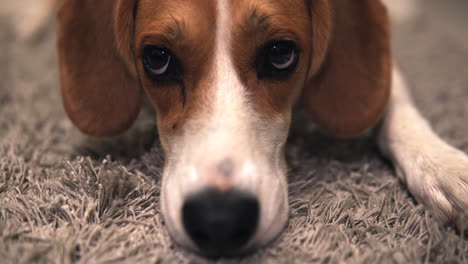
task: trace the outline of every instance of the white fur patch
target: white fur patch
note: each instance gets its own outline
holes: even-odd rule
[[[390,13],[391,18],[396,22],[405,22],[411,19],[416,16],[420,7],[420,0],[382,0],[383,2],[387,7]]]

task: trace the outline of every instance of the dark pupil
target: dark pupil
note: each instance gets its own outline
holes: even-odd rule
[[[170,56],[167,51],[160,49],[152,49],[150,52],[149,56],[147,58],[147,62],[151,69],[155,69],[155,70],[163,68],[169,62]]]
[[[271,63],[274,64],[279,65],[287,63],[291,58],[293,51],[293,50],[289,45],[283,44],[277,44],[273,46],[272,46],[269,53],[269,58]]]

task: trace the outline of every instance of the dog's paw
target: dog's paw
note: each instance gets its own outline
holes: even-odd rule
[[[468,229],[468,156],[464,153],[443,143],[429,151],[418,151],[409,161],[405,166],[400,167],[400,173],[404,174],[408,188],[415,198],[427,207],[437,217],[443,221],[453,223],[461,230]]]

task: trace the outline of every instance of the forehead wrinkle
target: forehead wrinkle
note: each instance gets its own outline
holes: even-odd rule
[[[258,7],[254,7],[251,12],[249,17],[244,25],[244,27],[252,29],[259,28],[263,28],[265,29],[271,27],[270,23],[270,19],[272,15],[267,15],[263,13],[261,13],[258,9]]]
[[[155,29],[150,32],[146,33],[143,38],[145,42],[167,42],[169,43],[180,42],[184,40],[184,23],[182,20],[178,19],[171,15],[171,17],[168,21],[160,20],[153,24],[151,28]]]
[[[158,4],[159,7],[155,6],[156,4],[146,0],[146,5],[141,7],[142,11],[139,12],[139,19],[144,28],[149,30],[143,35],[148,35],[148,39],[155,41],[160,40],[171,44],[174,42],[181,42],[190,38],[190,34],[199,34],[192,31],[194,24],[204,23],[202,20],[209,18],[209,16],[200,16],[199,12],[192,10],[199,7],[196,5],[189,4],[181,5],[182,3],[174,1],[174,2],[169,1]],[[154,37],[149,36],[154,34]]]
[[[169,14],[171,18],[171,23],[170,23],[166,26],[165,31],[168,37],[175,41],[180,40],[182,39],[184,35],[183,34],[185,26],[185,22],[175,17],[172,13],[173,12],[169,12]]]
[[[244,32],[248,32],[250,34],[259,34],[263,36],[263,40],[265,41],[269,38],[284,39],[290,39],[297,40],[298,36],[294,31],[288,13],[281,13],[281,9],[268,10],[272,8],[264,7],[257,3],[246,17],[244,22],[242,22],[241,26]]]

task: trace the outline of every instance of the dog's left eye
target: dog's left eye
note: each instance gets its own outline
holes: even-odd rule
[[[167,49],[155,46],[144,46],[143,63],[146,72],[149,77],[157,81],[172,81],[176,80],[180,73],[179,65],[175,56]]]
[[[276,41],[268,43],[261,48],[257,57],[256,64],[258,76],[260,79],[267,78],[278,78],[285,77],[291,73],[296,67],[298,63],[298,50],[295,43],[292,41],[288,41],[285,40],[281,41]]]

